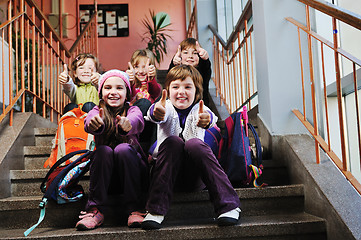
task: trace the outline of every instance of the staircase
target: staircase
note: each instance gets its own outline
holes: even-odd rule
[[[176,194],[170,210],[164,222],[164,226],[161,230],[147,231],[136,229],[129,229],[121,219],[115,219],[113,214],[106,215],[104,225],[96,230],[81,232],[74,228],[79,212],[84,208],[85,200],[60,206],[50,200],[47,206],[45,219],[26,239],[105,239],[243,239],[327,239],[326,232],[326,224],[324,220],[304,212],[304,192],[303,185],[289,185],[286,169],[278,164],[276,160],[264,160],[264,168],[263,180],[270,185],[262,189],[248,188],[236,189],[241,200],[242,216],[239,225],[230,227],[217,227],[212,206],[209,201],[207,192],[189,193]],[[50,154],[51,142],[55,134],[55,128],[35,128],[35,146],[25,146],[24,151],[24,170],[12,170],[10,176],[12,197],[0,199],[0,239],[25,239],[23,232],[37,222],[40,211],[38,207],[42,194],[39,188],[41,182],[47,171],[41,166]],[[86,190],[87,182],[87,177],[82,181]]]

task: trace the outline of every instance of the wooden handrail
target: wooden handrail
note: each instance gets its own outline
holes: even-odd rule
[[[9,123],[11,125],[15,106],[19,106],[22,112],[29,111],[36,113],[42,113],[44,118],[50,117],[50,121],[54,121],[54,117],[60,118],[63,108],[69,101],[68,97],[61,91],[62,88],[56,77],[60,74],[63,64],[71,62],[75,55],[81,52],[88,52],[97,56],[97,46],[96,11],[69,51],[64,43],[45,16],[33,0],[22,0],[19,7],[15,0],[8,1],[8,19],[0,27],[1,34],[3,39],[0,47],[4,50],[6,42],[8,43],[8,54],[2,56],[3,67],[1,85],[3,90],[2,93],[2,112],[0,115],[0,123],[6,116],[10,116]]]
[[[361,16],[342,8],[334,5],[326,1],[322,0],[298,0],[298,1],[303,3],[330,16],[335,18],[348,24],[351,26],[355,27],[357,29],[361,30]]]
[[[356,105],[355,109],[349,108],[348,111],[355,110],[354,115],[359,116],[360,114],[357,104],[358,102],[357,93],[358,89],[356,73],[357,66],[361,68],[361,60],[360,60],[344,50],[340,48],[338,33],[338,20],[361,31],[361,16],[353,13],[322,0],[297,0],[305,5],[306,13],[306,25],[290,17],[285,19],[297,27],[299,51],[301,62],[300,66],[301,72],[302,90],[305,91],[306,80],[303,73],[305,70],[302,64],[303,54],[301,50],[306,44],[308,49],[307,56],[309,64],[309,80],[311,83],[310,94],[307,100],[304,92],[302,96],[303,106],[303,114],[297,109],[291,110],[315,139],[315,151],[316,163],[320,163],[320,159],[319,148],[321,147],[330,158],[361,195],[361,184],[353,175],[349,167],[353,162],[359,159],[350,159],[351,155],[347,154],[351,149],[347,141],[348,131],[346,125],[349,124],[345,119],[344,102],[341,86],[341,64],[349,61],[353,67],[353,83]],[[311,30],[310,15],[310,7],[315,11],[319,11],[330,17],[332,21],[331,26],[333,30],[333,42],[330,41]],[[327,67],[333,68],[331,71],[335,73],[334,77],[337,88],[337,104],[334,111],[328,111],[328,105],[325,69]],[[341,157],[337,156],[331,148],[330,128],[330,124],[328,120],[332,113],[334,118],[338,118],[338,126],[332,130],[339,131],[339,144]],[[318,81],[323,82],[324,94],[319,96],[323,101],[316,101],[315,77],[314,70],[318,66],[322,75]],[[318,120],[317,112],[321,110],[325,112],[322,115],[326,118],[325,125],[326,133],[328,141],[326,142],[319,133],[317,122],[325,122]],[[334,56],[333,63],[326,66],[325,59],[324,47],[328,47],[332,51]],[[319,65],[313,64],[314,54],[312,50],[315,43],[320,47],[317,58],[321,61]],[[302,42],[300,36],[300,29],[307,35],[307,43]],[[361,142],[361,134],[358,132],[357,139],[350,139],[349,142]],[[310,98],[312,102],[312,108],[307,112],[306,103]],[[312,112],[311,121],[305,116],[308,112]],[[358,131],[361,129],[359,117],[356,124]],[[361,156],[361,144],[358,144],[358,155]]]
[[[93,19],[96,18],[97,15],[95,11],[95,14],[94,12],[90,19],[87,23],[83,29],[83,30],[77,38],[76,40],[73,44],[69,51],[70,54],[72,54],[75,50],[78,45],[82,39],[86,32],[86,31],[89,27],[92,22]]]
[[[253,56],[252,41],[253,25],[248,26],[249,19],[252,17],[252,1],[249,0],[243,10],[234,29],[230,35],[227,41],[222,38],[215,27],[211,25],[207,25],[213,34],[213,44],[215,72],[214,82],[216,86],[217,92],[221,100],[221,104],[225,105],[229,113],[240,110],[240,107],[247,103],[250,110],[253,106],[251,101],[256,95],[257,87],[255,83],[253,71],[254,65]]]
[[[26,0],[30,7],[34,7],[35,8],[35,12],[37,16],[42,16],[40,17],[44,20],[45,26],[45,27],[49,29],[53,36],[53,39],[59,42],[61,49],[64,50],[67,57],[71,57],[71,54],[60,37],[47,18],[40,9],[37,5],[33,0]]]
[[[248,1],[241,15],[238,20],[236,25],[234,29],[230,35],[226,43],[221,36],[219,34],[217,30],[214,26],[210,25],[208,25],[209,28],[212,32],[216,38],[217,41],[220,42],[223,47],[227,50],[229,50],[231,48],[231,44],[238,38],[238,32],[242,29],[244,29],[244,22],[245,20],[249,20],[252,16],[252,1]]]

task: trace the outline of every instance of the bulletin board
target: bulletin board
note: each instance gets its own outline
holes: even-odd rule
[[[97,20],[98,22],[98,37],[125,37],[129,36],[129,23],[128,8],[128,4],[97,4],[98,12]],[[94,5],[79,5],[80,30],[82,30],[90,19],[94,11]]]

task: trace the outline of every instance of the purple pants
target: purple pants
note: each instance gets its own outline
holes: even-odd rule
[[[122,193],[124,197],[124,209],[127,214],[129,214],[133,211],[144,209],[144,194],[143,183],[146,177],[145,174],[147,170],[146,166],[139,154],[132,146],[126,143],[117,145],[114,150],[108,146],[102,145],[97,147],[90,168],[90,178],[89,197],[86,206],[86,211],[93,207],[97,207],[102,212],[104,212],[104,208],[108,202],[108,196],[109,192],[113,192]]]
[[[146,206],[146,210],[153,214],[166,215],[173,195],[173,190],[193,191],[202,190],[206,186],[210,195],[210,199],[214,206],[215,213],[218,215],[227,212],[240,206],[240,201],[227,176],[215,157],[209,146],[200,139],[191,139],[185,142],[180,138],[176,136],[170,136],[160,145],[156,162],[153,170],[148,199]]]

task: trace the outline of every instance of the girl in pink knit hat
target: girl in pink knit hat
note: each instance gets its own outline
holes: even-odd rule
[[[144,127],[144,122],[142,113],[137,106],[130,106],[129,101],[132,94],[129,81],[129,77],[126,73],[119,70],[111,70],[106,72],[100,77],[98,91],[100,100],[99,105],[94,107],[88,114],[85,120],[85,131],[94,135],[96,147],[90,169],[90,180],[89,195],[85,212],[81,212],[80,221],[76,224],[76,228],[80,230],[86,230],[93,229],[103,224],[105,208],[108,202],[108,193],[119,193],[123,194],[122,206],[126,214],[128,214],[128,227],[139,227],[145,215],[138,211],[144,208],[144,198],[142,198],[142,193],[146,192],[142,183],[147,179],[147,165],[138,142],[138,137]]]

